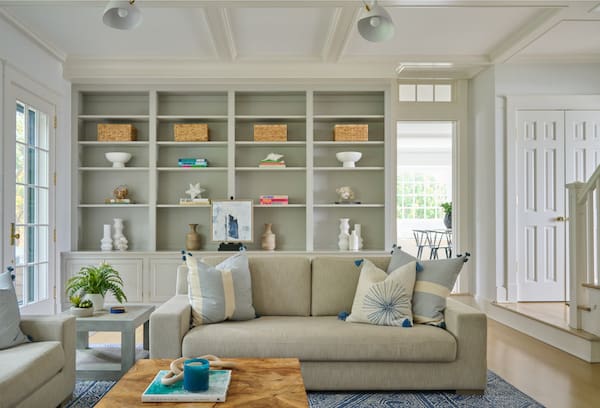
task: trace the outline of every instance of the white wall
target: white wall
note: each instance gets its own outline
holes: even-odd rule
[[[587,95],[600,93],[600,64],[510,64],[497,66],[495,70],[496,90],[497,95],[565,94],[576,94]]]
[[[0,59],[3,75],[0,85],[0,98],[4,102],[8,87],[17,84],[31,91],[33,83],[39,95],[56,106],[58,125],[56,133],[56,147],[57,197],[56,214],[57,236],[57,253],[71,249],[68,245],[70,241],[69,231],[70,191],[70,123],[70,83],[62,78],[62,62],[53,56],[13,25],[0,14]],[[0,206],[3,215],[0,221],[0,259],[4,259],[3,252],[6,247],[7,229],[5,225],[4,189],[0,188],[1,199]],[[4,182],[4,161],[1,157],[5,154],[12,154],[5,149],[5,141],[15,135],[6,133],[5,126],[1,126],[3,155],[0,155],[0,169],[2,176],[0,183]],[[2,123],[6,123],[4,119],[7,115],[14,114],[15,105],[11,103],[5,103],[2,112]]]
[[[469,136],[471,148],[471,154],[470,159],[473,170],[470,175],[473,188],[472,198],[473,202],[472,227],[473,241],[472,260],[475,272],[472,283],[477,297],[483,300],[495,300],[496,296],[495,284],[496,268],[496,206],[500,204],[503,208],[503,203],[497,203],[495,187],[496,160],[495,155],[496,146],[495,117],[495,68],[491,67],[477,75],[470,83],[469,94],[469,121],[470,127]]]

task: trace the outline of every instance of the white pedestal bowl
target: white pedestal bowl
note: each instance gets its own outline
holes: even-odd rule
[[[360,160],[362,156],[362,152],[345,151],[347,152],[340,152],[336,153],[336,156],[337,160],[343,163],[343,167],[348,168],[353,168],[355,167],[355,163]]]
[[[125,152],[108,152],[104,154],[106,155],[105,156],[108,161],[112,162],[112,167],[115,168],[124,168],[126,163],[130,160],[132,156],[131,153]]]

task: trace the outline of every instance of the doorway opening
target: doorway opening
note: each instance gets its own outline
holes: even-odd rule
[[[399,121],[397,125],[397,198],[396,203],[397,243],[407,252],[421,259],[450,258],[453,253],[452,215],[453,179],[453,151],[455,128],[454,121],[431,121],[427,122]],[[449,217],[445,215],[449,209]]]

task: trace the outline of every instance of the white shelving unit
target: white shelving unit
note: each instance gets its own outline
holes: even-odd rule
[[[386,145],[387,90],[267,90],[207,89],[197,86],[190,90],[153,90],[140,87],[130,91],[82,85],[74,87],[73,110],[76,189],[73,217],[74,253],[90,254],[98,250],[103,224],[112,223],[112,218],[123,218],[130,249],[127,253],[174,253],[183,247],[189,224],[199,224],[198,231],[203,237],[203,251],[216,251],[218,244],[209,241],[210,206],[179,205],[179,200],[191,184],[199,183],[207,190],[204,196],[214,200],[249,199],[254,200],[254,242],[248,245],[249,250],[260,250],[260,239],[264,223],[272,223],[277,237],[277,250],[286,253],[301,252],[336,251],[339,218],[350,218],[352,224],[361,223],[365,246],[364,251],[382,252],[387,246],[385,230],[390,221],[386,218],[387,176]],[[137,142],[98,142],[96,129],[98,123],[132,123],[138,130]],[[174,142],[173,127],[175,123],[208,123],[209,142]],[[333,142],[333,126],[338,123],[369,124],[369,141]],[[286,142],[255,142],[253,138],[254,123],[287,123],[288,137]],[[134,203],[127,205],[104,204],[105,199],[111,197],[113,189],[122,184],[128,185]],[[334,154],[345,150],[361,151],[362,157],[355,168],[343,168]],[[103,155],[111,151],[124,151],[133,154],[125,168],[113,168]],[[335,189],[341,186],[351,186],[361,204],[334,204],[338,198]],[[258,163],[271,152],[283,154],[287,168],[259,168]],[[259,205],[259,195],[284,194],[289,195],[289,205],[279,206]],[[205,157],[210,165],[206,168],[180,168],[176,160],[183,157]]]

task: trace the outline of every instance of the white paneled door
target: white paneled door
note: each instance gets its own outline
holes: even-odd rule
[[[558,301],[565,300],[565,270],[566,266],[565,251],[565,152],[564,111],[519,111],[517,119],[518,153],[517,169],[518,199],[518,220],[516,241],[518,258],[518,301]]]
[[[518,301],[565,301],[567,292],[566,235],[566,191],[565,184],[577,181],[586,181],[600,164],[600,111],[584,110],[571,111],[557,110],[546,110],[540,111],[524,110],[518,112],[517,119],[517,217],[517,233],[514,244],[517,248],[518,286]]]

